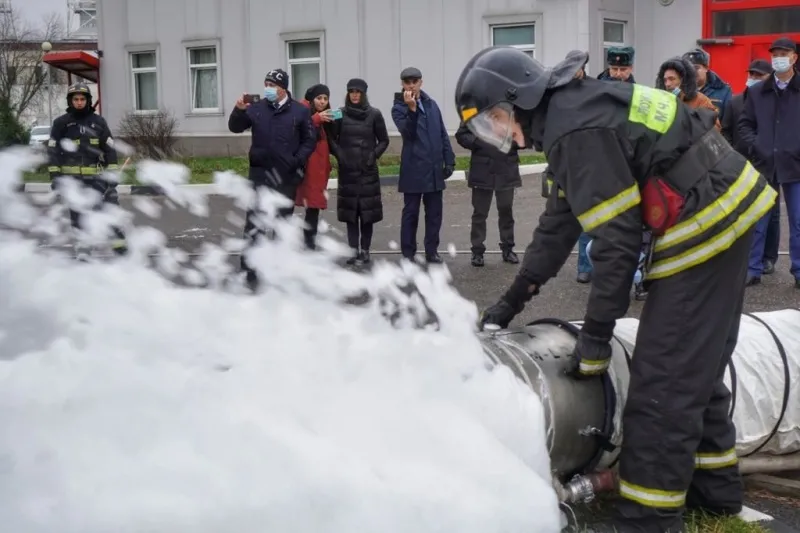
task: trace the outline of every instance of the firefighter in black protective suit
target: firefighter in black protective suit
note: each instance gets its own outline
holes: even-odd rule
[[[513,143],[545,151],[559,194],[550,194],[515,281],[496,304],[484,311],[480,321],[505,327],[564,265],[582,230],[593,236],[594,275],[584,323],[567,371],[578,379],[596,379],[608,369],[615,322],[628,311],[630,284],[639,259],[643,222],[654,232],[646,274],[649,293],[640,320],[635,351],[630,364],[630,384],[623,418],[624,438],[620,458],[620,497],[614,523],[619,532],[682,532],[685,507],[723,515],[741,512],[743,492],[735,450],[735,428],[729,415],[730,394],[722,379],[737,340],[753,226],[774,205],[775,193],[763,177],[716,132],[713,112],[687,108],[670,93],[638,85],[575,78],[583,60],[571,57],[550,70],[517,49],[496,46],[476,54],[463,70],[456,88],[456,108],[472,133],[506,152]]]
[[[70,176],[100,194],[100,201],[96,207],[100,208],[104,204],[119,205],[116,183],[103,178],[104,171],[119,171],[117,153],[111,145],[111,132],[104,118],[96,114],[92,105],[92,96],[88,86],[80,82],[69,86],[67,94],[67,112],[54,120],[48,145],[49,171],[53,189],[59,192],[63,187],[63,179]],[[112,228],[114,237],[111,241],[112,248],[117,255],[124,255],[127,251],[125,236],[122,230],[116,226]],[[72,228],[83,230],[81,213],[73,209],[69,209]],[[74,151],[65,150],[62,144],[62,140],[71,140],[75,145]]]

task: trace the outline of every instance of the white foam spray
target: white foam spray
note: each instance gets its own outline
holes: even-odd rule
[[[61,255],[45,254],[16,230],[43,226],[41,217],[16,190],[22,170],[35,164],[27,152],[0,152],[0,226],[18,228],[0,230],[0,525],[16,533],[222,533],[352,533],[356,531],[390,533],[546,533],[559,531],[560,516],[549,478],[542,409],[537,397],[504,368],[488,369],[474,330],[476,308],[453,291],[445,268],[426,274],[416,265],[378,262],[370,275],[358,274],[336,267],[332,257],[345,246],[324,235],[320,243],[327,253],[302,252],[299,227],[288,224],[276,228],[285,238],[264,245],[252,259],[269,284],[262,296],[177,287],[143,262],[147,252],[164,250],[165,237],[151,227],[130,229],[131,257],[122,261],[81,264]],[[139,180],[163,185],[174,203],[189,206],[196,213],[207,212],[206,198],[177,187],[187,176],[184,167],[150,162],[138,165]],[[209,246],[201,277],[214,284],[230,273],[225,248]],[[252,196],[243,179],[225,173],[217,177],[218,187],[244,205]],[[175,253],[159,263],[166,272],[181,272],[183,256]],[[374,298],[364,306],[343,305],[342,298],[363,291]],[[437,317],[438,327],[412,327],[427,311],[421,299]],[[384,317],[389,301],[401,317],[392,325]],[[410,296],[397,288],[410,281],[418,288]],[[264,198],[265,210],[274,210],[275,198]]]

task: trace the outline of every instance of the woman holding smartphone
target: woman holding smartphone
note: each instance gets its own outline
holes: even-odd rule
[[[352,256],[347,260],[348,265],[369,263],[374,224],[383,219],[383,212],[378,161],[389,145],[389,139],[385,121],[379,109],[370,106],[367,96],[368,84],[363,80],[358,78],[349,80],[342,119],[337,124],[338,135],[334,154],[338,162],[337,219],[347,225],[348,244],[352,250]]]
[[[316,248],[316,240],[320,211],[327,208],[327,200],[326,189],[331,170],[330,157],[332,145],[328,142],[333,133],[333,116],[330,109],[329,100],[330,92],[328,87],[322,84],[311,86],[306,92],[305,99],[300,102],[311,108],[313,125],[316,131],[316,146],[305,167],[304,178],[298,188],[295,200],[295,206],[306,208],[304,236],[306,247],[312,250]]]

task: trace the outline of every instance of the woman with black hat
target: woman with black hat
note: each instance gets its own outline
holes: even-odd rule
[[[364,80],[355,78],[348,82],[343,117],[338,126],[339,132],[335,152],[338,162],[338,181],[337,210],[338,220],[345,223],[347,227],[348,243],[353,252],[347,264],[352,265],[358,262],[365,264],[370,262],[370,249],[373,231],[373,225],[383,219],[383,212],[378,161],[389,145],[389,139],[385,121],[379,109],[370,106],[367,96],[368,85]]]
[[[297,190],[295,201],[295,206],[306,208],[304,236],[306,247],[313,250],[317,247],[315,241],[317,233],[320,211],[327,208],[327,200],[326,191],[331,170],[330,157],[331,151],[328,139],[332,137],[333,116],[330,111],[329,99],[330,93],[329,88],[323,84],[318,84],[309,88],[305,94],[305,99],[300,102],[311,109],[312,117],[312,123],[316,131],[316,145],[305,167],[304,178]]]

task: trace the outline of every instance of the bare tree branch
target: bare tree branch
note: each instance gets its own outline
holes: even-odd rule
[[[128,113],[120,123],[118,130],[119,136],[133,146],[140,157],[156,160],[166,160],[174,158],[177,154],[175,147],[177,140],[175,136],[178,125],[178,120],[172,112],[166,110],[162,110],[155,113],[142,114],[136,113]]]
[[[5,105],[17,120],[39,95],[47,80],[45,68],[52,68],[41,63],[43,53],[39,45],[45,41],[56,41],[64,36],[64,25],[61,18],[55,13],[45,18],[43,26],[37,28],[25,23],[13,8],[8,13],[0,14],[0,105]],[[58,79],[55,75],[50,79]]]

